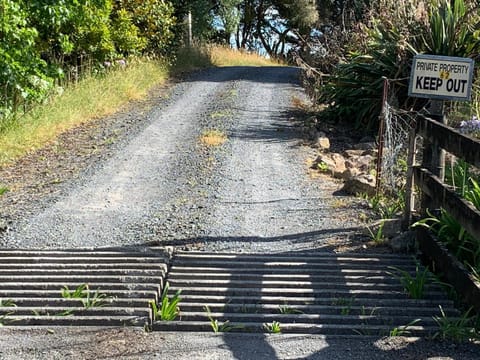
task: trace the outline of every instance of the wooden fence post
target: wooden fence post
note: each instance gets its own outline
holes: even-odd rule
[[[436,141],[432,142],[424,140],[424,146],[422,163],[422,167],[427,169],[437,176],[443,181],[445,176],[445,150],[441,149]],[[444,112],[444,100],[431,100],[430,111],[430,118],[446,125],[446,118]],[[428,209],[432,209],[431,199],[425,194],[422,195],[422,211],[426,211]]]

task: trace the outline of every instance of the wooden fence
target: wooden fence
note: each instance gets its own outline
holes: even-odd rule
[[[424,149],[421,165],[415,165],[415,146],[411,147],[410,161],[414,164],[411,169],[412,176],[407,193],[414,194],[415,189],[419,189],[422,200],[421,209],[408,208],[407,212],[414,211],[424,214],[427,208],[431,210],[441,208],[445,209],[452,216],[475,238],[480,239],[480,212],[469,202],[461,198],[452,187],[446,184],[441,177],[441,172],[438,167],[439,154],[442,149],[474,166],[480,168],[480,142],[462,134],[450,127],[437,121],[424,117],[418,117],[413,136],[419,136],[423,137]],[[452,285],[465,302],[480,312],[480,285],[457,259],[449,253],[444,245],[423,227],[417,227],[417,241],[425,261],[431,266],[434,271],[442,276],[444,280]],[[410,208],[416,202],[411,199],[407,199],[407,203]]]

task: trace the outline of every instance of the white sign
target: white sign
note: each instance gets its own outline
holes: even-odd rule
[[[449,100],[470,100],[474,66],[474,59],[431,55],[416,55],[413,60],[410,78],[409,91],[409,96]]]

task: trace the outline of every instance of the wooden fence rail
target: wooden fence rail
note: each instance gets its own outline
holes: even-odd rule
[[[455,191],[453,187],[448,185],[439,177],[435,162],[436,152],[443,149],[470,164],[480,168],[480,142],[462,134],[447,125],[425,117],[418,117],[414,134],[423,137],[425,146],[423,159],[421,165],[415,165],[415,159],[413,155],[413,180],[411,189],[407,189],[407,193],[414,193],[414,189],[420,189],[422,200],[421,209],[408,209],[424,214],[427,208],[431,210],[443,208],[452,216],[475,238],[480,239],[480,212],[469,202],[460,197]],[[417,241],[425,261],[429,263],[435,272],[440,273],[447,282],[451,284],[468,304],[480,312],[480,286],[460,262],[447,251],[446,247],[442,244],[424,228],[420,228],[417,232]],[[416,202],[409,199],[406,204]],[[415,152],[415,148],[410,150]]]

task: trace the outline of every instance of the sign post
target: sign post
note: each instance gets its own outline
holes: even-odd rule
[[[474,59],[429,55],[416,55],[413,60],[408,95],[412,97],[420,97],[439,100],[466,101],[470,101],[474,67]]]
[[[411,71],[408,96],[415,97],[427,98],[431,99],[430,108],[430,114],[433,119],[446,124],[446,119],[444,115],[444,100],[459,101],[470,101],[474,67],[474,59],[431,55],[425,55],[421,54],[414,57]],[[431,163],[431,171],[441,179],[444,180],[444,168],[445,152],[438,148],[437,144],[428,144],[431,145],[425,148],[424,159]]]
[[[446,118],[444,114],[444,100],[457,101],[469,101],[471,97],[471,93],[474,69],[474,63],[473,59],[465,58],[419,54],[414,57],[410,77],[408,95],[412,97],[426,98],[430,99],[430,117],[435,120],[446,124]],[[429,164],[429,170],[436,175],[443,181],[445,174],[445,151],[436,144],[424,143],[423,164]],[[412,179],[407,179],[406,200],[406,211],[410,214],[406,215],[406,219],[410,218],[411,209],[409,209],[413,203],[413,183]],[[412,157],[412,163],[408,165],[410,169],[414,161]],[[412,138],[413,148],[415,147],[415,142]],[[429,204],[424,204],[423,208],[427,208]],[[428,202],[428,199],[423,199],[423,203]]]

